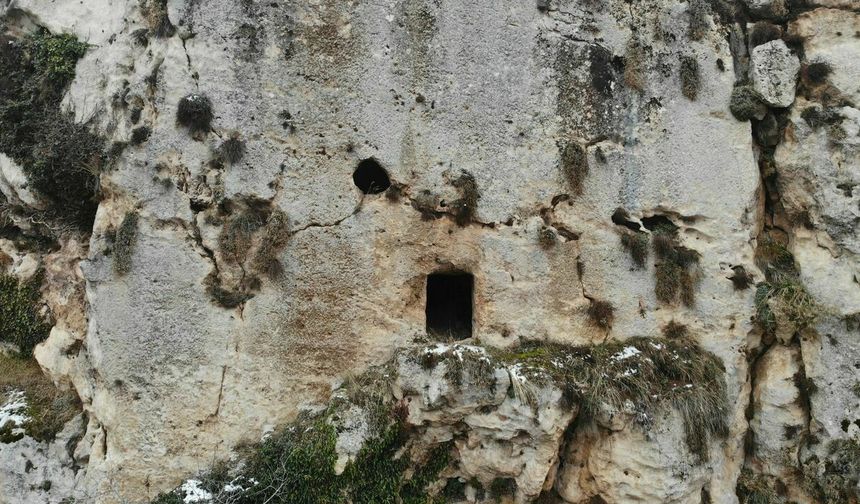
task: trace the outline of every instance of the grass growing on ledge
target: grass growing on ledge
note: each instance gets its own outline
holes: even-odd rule
[[[686,443],[690,451],[706,461],[708,455],[708,441],[713,436],[723,437],[728,433],[728,403],[723,366],[720,360],[688,339],[658,340],[641,337],[589,346],[576,347],[550,343],[525,343],[511,351],[497,352],[497,359],[509,365],[517,365],[520,373],[531,379],[544,382],[549,376],[553,383],[560,387],[568,399],[580,403],[584,414],[592,416],[607,408],[617,411],[629,410],[629,402],[633,405],[638,421],[644,425],[650,423],[658,407],[674,407],[681,415],[684,423]]]
[[[179,504],[184,502],[186,484],[191,483],[210,498],[205,502],[230,504],[249,503],[319,504],[352,503],[406,504],[443,504],[441,497],[428,493],[428,486],[437,481],[441,472],[449,465],[453,442],[439,443],[421,457],[414,460],[406,448],[409,440],[384,378],[371,372],[348,380],[325,411],[317,415],[302,415],[292,424],[256,444],[241,448],[245,460],[237,474],[228,475],[228,471],[216,469],[196,480],[189,480],[180,488],[161,495],[153,502],[157,504]],[[364,412],[370,434],[359,452],[340,474],[335,473],[337,435],[341,431],[342,415],[347,413],[351,406],[359,406]]]

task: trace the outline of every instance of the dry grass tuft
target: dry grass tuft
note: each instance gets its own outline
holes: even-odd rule
[[[561,150],[560,166],[562,174],[572,192],[576,195],[581,195],[583,192],[585,178],[588,174],[589,168],[586,150],[583,146],[574,141],[570,141]]]
[[[637,268],[644,269],[649,254],[648,250],[649,240],[648,234],[640,232],[624,232],[621,236],[621,244],[626,249]]]
[[[601,300],[594,300],[592,299],[587,311],[588,316],[592,324],[603,329],[610,329],[614,318],[614,307],[610,302]]]

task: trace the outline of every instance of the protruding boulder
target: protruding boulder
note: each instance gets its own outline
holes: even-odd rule
[[[795,96],[796,81],[800,67],[799,59],[786,45],[782,40],[774,40],[758,46],[752,50],[751,80],[754,88],[765,102],[772,106],[779,107],[788,107],[793,103]]]

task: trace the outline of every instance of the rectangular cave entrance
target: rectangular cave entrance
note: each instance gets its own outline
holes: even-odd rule
[[[429,274],[427,278],[426,305],[426,328],[428,335],[440,340],[461,340],[471,337],[472,333],[473,303],[473,288],[474,280],[473,275],[463,272],[454,271]]]

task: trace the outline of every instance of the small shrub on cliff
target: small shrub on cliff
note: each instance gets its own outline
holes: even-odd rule
[[[709,28],[708,16],[709,10],[706,0],[688,0],[688,36],[693,40],[701,40],[707,32]]]
[[[700,86],[700,71],[698,62],[694,57],[682,56],[680,59],[680,76],[682,93],[685,97],[691,100],[696,100]]]
[[[112,253],[113,257],[113,269],[119,275],[123,275],[127,273],[131,270],[134,247],[137,241],[138,223],[139,218],[137,212],[127,212],[117,231]]]
[[[757,246],[755,259],[758,266],[764,271],[766,280],[758,284],[755,295],[756,321],[765,331],[772,332],[776,329],[778,321],[783,318],[794,325],[798,329],[802,329],[813,324],[822,309],[808,293],[802,283],[793,256],[785,245],[769,237],[764,237]]]
[[[88,47],[68,35],[52,35],[46,32],[40,32],[22,40],[0,34],[0,74],[3,80],[0,86],[0,150],[21,164],[33,188],[52,204],[43,219],[70,224],[84,230],[90,230],[97,205],[94,198],[98,187],[97,175],[110,160],[104,151],[104,141],[89,130],[88,126],[75,123],[72,117],[60,111],[60,104],[65,89],[74,77],[76,63]]]
[[[666,338],[673,339],[679,339],[684,338],[688,336],[688,331],[687,327],[683,324],[679,323],[674,320],[670,320],[662,329],[662,333]]]
[[[289,235],[288,220],[286,214],[277,208],[271,213],[266,222],[263,235],[259,246],[253,260],[253,267],[257,271],[271,279],[279,278],[283,272],[283,267],[280,262],[277,254],[286,246]]]
[[[538,241],[541,247],[545,249],[549,249],[556,245],[558,241],[558,235],[552,227],[548,226],[541,226],[538,232]]]
[[[827,448],[827,454],[823,460],[819,460],[816,455],[804,463],[802,468],[804,488],[817,498],[819,502],[830,503],[856,503],[858,498],[856,490],[860,476],[860,442],[856,439],[837,439],[830,442]]]
[[[42,274],[36,274],[30,279],[22,282],[10,275],[0,274],[0,341],[13,344],[18,348],[22,356],[29,356],[35,346],[46,338],[52,326],[40,315],[40,289],[42,281]]]
[[[178,124],[187,128],[192,134],[205,133],[211,130],[211,122],[213,118],[212,104],[208,97],[204,95],[192,93],[180,99],[177,109],[176,119]]]
[[[19,358],[0,354],[0,403],[10,394],[23,393],[24,408],[17,413],[22,413],[28,418],[23,426],[26,434],[40,441],[52,441],[66,423],[81,411],[80,401],[74,391],[60,391],[44,373],[37,362],[30,358]],[[0,443],[11,442],[21,438],[24,434],[14,434],[11,424],[0,425]]]
[[[763,117],[767,111],[767,107],[762,101],[759,94],[755,91],[751,85],[745,84],[737,84],[733,89],[730,100],[730,111],[738,121],[747,121],[751,119]]]

